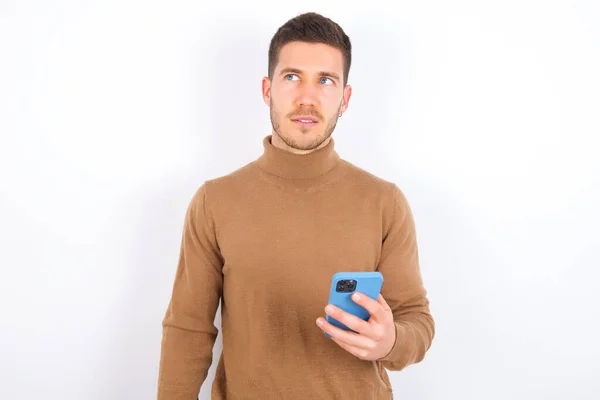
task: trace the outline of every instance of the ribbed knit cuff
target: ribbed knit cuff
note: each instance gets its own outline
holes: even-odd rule
[[[414,339],[412,331],[410,329],[400,322],[395,322],[396,334],[395,342],[392,348],[388,354],[379,360],[384,363],[384,366],[389,369],[398,370],[403,368],[409,364],[414,348]]]

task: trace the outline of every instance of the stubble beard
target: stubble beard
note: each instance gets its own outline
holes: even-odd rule
[[[316,149],[326,140],[331,136],[337,124],[337,121],[339,117],[339,112],[341,108],[341,103],[336,112],[329,120],[324,132],[318,136],[311,142],[303,144],[298,142],[294,139],[292,134],[284,132],[281,126],[282,118],[281,114],[274,105],[271,98],[270,105],[270,117],[273,129],[273,130],[282,140],[285,144],[291,148],[304,151]],[[304,114],[315,116],[315,112],[308,111]],[[320,115],[317,117],[319,121],[318,124],[322,124],[322,119]],[[289,120],[290,115],[284,117]],[[301,111],[296,114],[303,114]],[[306,129],[315,129],[315,127]]]

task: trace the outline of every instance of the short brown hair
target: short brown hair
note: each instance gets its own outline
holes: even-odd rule
[[[340,50],[342,53],[344,61],[344,77],[343,75],[344,86],[346,86],[350,69],[351,61],[351,43],[349,38],[340,26],[332,20],[317,13],[309,12],[297,16],[289,20],[277,30],[271,41],[269,49],[268,72],[269,79],[272,79],[281,48],[286,44],[293,41],[299,41],[311,43],[320,43],[329,45]]]

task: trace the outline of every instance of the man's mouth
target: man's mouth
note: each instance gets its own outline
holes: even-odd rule
[[[306,116],[304,116],[300,117],[296,117],[291,120],[297,124],[304,126],[312,126],[318,123],[317,119],[314,117]]]

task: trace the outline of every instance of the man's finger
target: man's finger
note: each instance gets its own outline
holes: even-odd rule
[[[329,305],[325,308],[325,311],[328,315],[341,323],[345,325],[352,330],[366,336],[371,336],[372,331],[371,327],[368,322],[335,306]]]
[[[332,337],[332,340],[335,342],[342,348],[348,352],[361,359],[364,359],[368,354],[368,350],[351,345]]]
[[[385,311],[391,311],[391,309],[390,307],[384,298],[380,293],[379,296],[378,301],[382,306]]]
[[[362,293],[357,292],[352,295],[353,301],[360,305],[367,310],[372,317],[379,321],[383,320],[385,316],[385,311],[382,305],[377,301]]]
[[[317,323],[322,330],[330,335],[332,339],[336,339],[336,340],[358,348],[365,349],[369,349],[373,346],[373,341],[367,337],[356,333],[339,328],[330,323],[324,318],[318,318]]]

